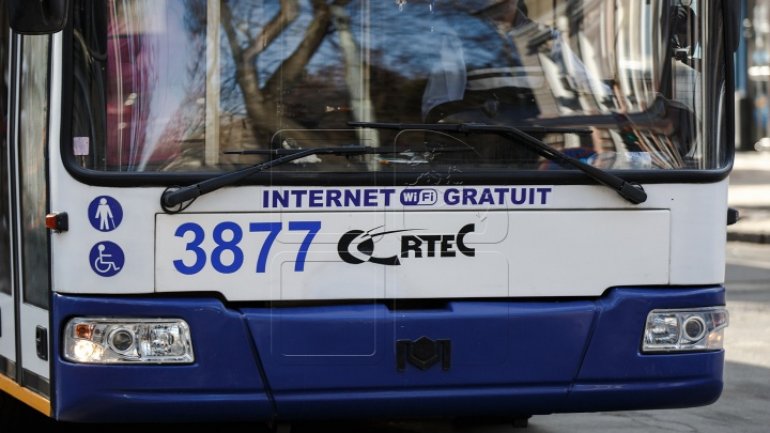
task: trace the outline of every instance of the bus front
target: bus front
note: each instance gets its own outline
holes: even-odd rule
[[[733,157],[729,33],[723,18],[730,2],[699,0],[459,1],[263,0],[73,0],[67,29],[52,36],[22,36],[43,60],[51,55],[47,162],[50,260],[51,416],[66,421],[277,420],[365,417],[524,416],[546,413],[683,407],[710,404],[722,393],[723,331],[728,322],[724,289],[727,177]]]

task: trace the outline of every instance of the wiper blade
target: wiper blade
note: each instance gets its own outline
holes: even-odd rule
[[[499,126],[501,125],[490,125],[471,123],[442,123],[428,124],[406,123],[363,122],[346,122],[350,126],[361,128],[387,129],[400,130],[417,130],[421,129],[435,131],[464,132],[472,132],[470,128],[482,127],[496,129],[515,129],[529,134],[540,133],[568,133],[584,135],[589,135],[594,132],[589,128],[581,127],[564,127],[534,124]],[[486,132],[495,132],[487,129]]]
[[[642,186],[636,183],[627,181],[618,176],[569,156],[553,148],[530,134],[531,132],[550,133],[569,133],[575,130],[584,132],[585,128],[570,128],[529,125],[520,127],[466,123],[411,124],[407,123],[347,122],[351,126],[362,128],[390,129],[399,130],[421,129],[426,130],[465,133],[490,133],[502,136],[515,138],[522,144],[537,154],[562,166],[571,166],[583,172],[597,182],[613,189],[623,198],[633,204],[639,204],[647,201],[647,195]]]
[[[398,154],[404,151],[363,146],[348,146],[344,147],[325,147],[302,149],[278,149],[256,152],[244,150],[243,154],[265,154],[276,156],[276,158],[242,169],[226,173],[189,186],[170,188],[164,191],[160,199],[160,203],[163,210],[168,213],[176,213],[184,209],[181,205],[186,202],[193,200],[202,195],[233,184],[250,176],[271,168],[312,155],[331,155],[346,156],[384,154]]]

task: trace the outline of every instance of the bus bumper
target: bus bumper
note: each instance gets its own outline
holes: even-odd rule
[[[696,288],[612,289],[599,299],[545,300],[451,300],[444,302],[383,302],[230,308],[214,298],[135,298],[53,295],[53,321],[60,336],[67,321],[75,317],[179,318],[189,322],[196,360],[190,365],[76,364],[62,358],[61,338],[54,339],[53,404],[55,418],[70,421],[108,422],[248,420],[252,421],[365,417],[509,416],[569,412],[689,407],[713,403],[721,394],[724,351],[665,354],[642,354],[640,350],[647,313],[655,309],[703,308],[724,305],[723,287]]]

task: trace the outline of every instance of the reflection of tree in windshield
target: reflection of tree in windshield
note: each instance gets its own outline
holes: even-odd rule
[[[251,125],[251,132],[260,144],[266,143],[270,136],[279,129],[305,129],[303,124],[294,120],[300,117],[291,115],[293,110],[303,111],[301,106],[293,106],[293,101],[286,97],[298,83],[311,76],[305,73],[306,66],[324,41],[331,22],[330,6],[326,1],[312,0],[309,9],[307,3],[294,0],[283,0],[274,14],[249,2],[221,2],[221,21],[226,45],[223,50],[223,80],[229,80],[230,86],[223,88],[222,100],[225,107],[233,107],[239,93],[243,102],[244,113],[229,113],[233,115],[245,114]],[[271,17],[268,22],[260,22],[258,17]],[[304,94],[302,98],[313,98],[313,94]],[[338,0],[335,4],[347,2]]]
[[[487,22],[456,9],[430,8],[430,2],[411,2],[401,10],[389,2],[342,1],[336,2],[284,0],[280,4],[258,5],[248,1],[222,2],[222,82],[221,109],[234,118],[244,117],[251,122],[252,133],[262,146],[277,129],[342,128],[354,116],[351,83],[346,83],[346,62],[366,66],[369,82],[356,84],[369,87],[367,96],[376,108],[376,120],[397,121],[420,121],[422,92],[432,71],[436,69],[441,48],[447,38],[456,38],[460,43],[469,67],[489,67],[511,56],[511,44],[494,31]],[[345,59],[342,38],[334,20],[335,16],[347,18],[354,43],[355,59]],[[399,89],[399,98],[393,98],[392,89]],[[277,21],[284,21],[279,30]]]

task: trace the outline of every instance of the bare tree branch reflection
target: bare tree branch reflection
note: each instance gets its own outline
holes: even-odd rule
[[[266,81],[264,85],[260,87],[260,72],[257,66],[257,59],[299,16],[299,0],[281,0],[279,12],[264,26],[256,37],[245,35],[236,28],[236,20],[229,2],[221,0],[221,23],[225,33],[235,67],[235,80],[242,95],[245,110],[254,136],[260,144],[265,143],[265,137],[279,129],[303,130],[304,126],[282,114],[281,104],[281,94],[293,85],[303,74],[311,58],[315,54],[329,32],[331,21],[330,5],[324,0],[311,0],[313,17],[305,32],[304,37],[292,54],[282,60],[281,64]],[[333,5],[346,5],[350,0],[336,0]],[[244,47],[241,41],[246,37],[247,43]],[[250,28],[253,24],[246,22],[246,26]],[[301,137],[302,132],[295,133]]]

